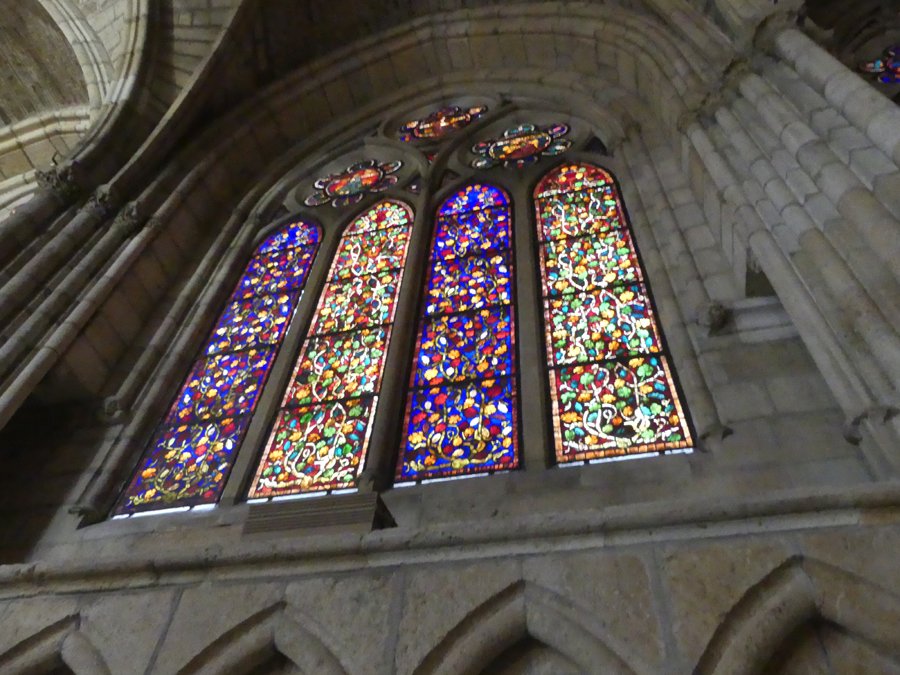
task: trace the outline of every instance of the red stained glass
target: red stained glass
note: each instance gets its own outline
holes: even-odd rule
[[[401,283],[413,217],[410,207],[388,199],[375,205],[346,228],[326,284],[313,319],[310,335],[304,342],[287,393],[248,494],[251,499],[355,487],[364,462],[391,333],[390,327]]]
[[[591,165],[566,164],[550,173],[534,191],[539,233],[545,242],[541,248],[541,267],[544,292],[546,338],[558,462],[567,462],[672,451],[692,447],[691,433],[679,399],[633,241],[612,175]]]
[[[543,281],[550,295],[589,292],[614,285],[633,284],[642,280],[639,264],[636,257],[630,235],[627,230],[619,229],[595,236],[546,242],[541,248]]]
[[[558,419],[557,458],[561,462],[650,453],[691,447],[690,434],[679,400],[673,389],[667,361],[662,355],[634,357],[626,361],[613,361],[568,367],[551,372],[551,382],[555,392],[554,415]]]
[[[660,350],[659,338],[648,299],[642,289],[636,286],[619,286],[590,293],[569,294],[545,300],[545,314],[550,343],[550,358],[553,365],[580,363],[614,358],[619,354],[644,353],[654,353]]]
[[[422,119],[409,121],[400,128],[400,139],[406,142],[414,140],[432,140],[439,139],[456,130],[466,127],[484,114],[487,110],[487,106],[479,106],[467,108],[461,108],[457,106],[445,106],[431,113]]]
[[[584,192],[560,194],[551,199],[539,200],[538,220],[541,224],[541,234],[543,239],[559,239],[570,237],[601,234],[623,226],[622,213],[614,187],[608,185],[603,187]]]
[[[337,262],[335,266],[335,277],[342,278],[378,273],[401,267],[405,256],[407,241],[406,229],[401,227],[379,230],[355,236],[344,236],[337,255]]]
[[[316,226],[303,222],[295,222],[282,227],[260,244],[193,367],[141,460],[137,470],[114,510],[118,516],[137,512],[215,503],[218,499],[289,322],[296,308],[298,297],[318,248],[320,233]]]

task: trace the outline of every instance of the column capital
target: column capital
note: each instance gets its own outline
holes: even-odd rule
[[[104,220],[110,217],[117,211],[120,204],[120,200],[116,191],[112,186],[106,184],[97,188],[89,198],[82,210],[87,212],[99,220]]]
[[[752,41],[753,47],[763,53],[775,56],[776,52],[775,42],[777,37],[784,31],[788,29],[798,29],[799,11],[786,9],[774,12],[765,18],[756,28]]]
[[[143,219],[143,211],[139,202],[132,201],[125,204],[117,213],[113,222],[113,227],[120,228],[129,231],[135,228]]]
[[[77,161],[72,161],[43,170],[36,170],[35,177],[40,189],[49,194],[59,201],[65,203],[70,203],[76,200],[85,192],[83,171]]]
[[[748,59],[744,57],[737,57],[724,70],[719,79],[698,104],[685,111],[678,120],[678,130],[684,133],[696,122],[704,118],[714,116],[715,111],[725,105],[736,90],[743,79],[754,72]]]

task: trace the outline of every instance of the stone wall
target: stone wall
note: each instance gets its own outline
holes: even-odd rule
[[[0,225],[0,319],[0,672],[149,673],[201,672],[496,673],[824,673],[900,671],[897,503],[898,284],[900,112],[781,16],[759,23],[772,9],[754,0],[715,3],[720,16],[649,0],[634,8],[578,2],[431,8],[394,27],[369,25],[366,12],[347,17],[348,37],[290,53],[303,20],[277,26],[286,4],[184,2],[132,9],[129,20],[148,34],[119,49],[107,32],[123,3],[81,2],[114,62],[136,53],[131,90],[93,128],[76,161],[41,175],[42,189]],[[529,191],[549,163],[521,172],[474,173],[465,158],[472,135],[447,148],[434,165],[391,135],[404,114],[460,96],[485,97],[497,112],[477,133],[517,116],[562,115],[585,130],[570,156],[602,163],[619,178],[699,443],[693,454],[565,468],[553,467],[542,385],[526,395],[525,469],[487,478],[389,489],[397,424],[383,414],[362,493],[284,505],[281,529],[250,527],[262,511],[242,500],[242,479],[255,457],[249,447],[216,509],[109,521],[108,513],[261,231],[290,212],[320,220],[332,241],[350,212],[302,210],[295,195],[326,168],[362,151],[392,152],[427,178],[422,193],[386,192],[417,207],[414,240],[426,241],[432,211],[449,189],[473,177],[496,182],[512,193],[519,228],[530,224]],[[391,515],[375,528],[365,508],[341,526],[334,515],[377,496]],[[396,331],[401,341],[413,338],[416,289],[401,296]],[[389,365],[400,400],[409,354],[401,349]],[[536,354],[536,301],[520,306]],[[522,369],[528,382],[544,383],[542,366],[528,361]],[[316,298],[309,292],[297,316],[310,316]],[[420,274],[425,257],[411,256],[410,275]],[[322,281],[329,261],[322,259],[311,274]],[[597,135],[610,153],[589,149]]]

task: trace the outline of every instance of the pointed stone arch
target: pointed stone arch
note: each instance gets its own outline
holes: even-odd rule
[[[300,673],[307,675],[346,675],[346,671],[337,657],[313,631],[285,613],[285,602],[279,602],[248,617],[223,634],[202,650],[185,666],[178,671],[180,675],[213,675],[225,672],[238,674],[251,671],[276,656],[282,656]]]
[[[748,675],[764,672],[773,656],[779,652],[785,643],[805,625],[823,621],[838,626],[849,635],[900,662],[900,637],[895,628],[900,624],[900,598],[875,584],[842,569],[814,559],[797,556],[785,561],[749,589],[726,615],[700,659],[694,672],[698,675]]]
[[[70,615],[42,629],[19,643],[0,655],[0,672],[11,675],[39,672],[63,665],[76,675],[111,675],[111,672],[100,652],[80,630],[80,618],[76,615]]]
[[[518,644],[537,643],[578,666],[582,672],[625,673],[633,674],[652,672],[606,635],[601,635],[583,622],[565,599],[554,592],[530,582],[519,581],[502,590],[476,608],[441,640],[414,671],[415,675],[452,675],[476,673]]]

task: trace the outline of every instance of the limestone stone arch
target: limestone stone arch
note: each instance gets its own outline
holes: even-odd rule
[[[815,559],[798,556],[787,560],[750,588],[725,616],[695,668],[696,675],[751,675],[759,673],[796,672],[797,662],[789,664],[798,641],[812,627],[822,622],[835,629],[850,643],[856,643],[860,649],[854,650],[856,659],[871,659],[860,672],[900,672],[900,598],[884,588],[842,569]]]
[[[76,614],[64,618],[44,628],[15,645],[0,656],[0,671],[6,675],[33,675],[37,673],[71,673],[75,675],[112,675],[110,670],[101,654],[91,642],[79,629],[80,619]]]
[[[347,672],[336,655],[313,630],[309,621],[298,622],[294,611],[290,617],[286,612],[286,603],[279,602],[248,617],[213,641],[178,671],[178,675],[210,675],[267,672],[295,675],[346,675]]]
[[[651,669],[630,654],[611,637],[588,625],[568,601],[554,592],[530,582],[518,581],[502,590],[473,610],[438,643],[414,671],[414,675],[474,675],[478,673],[505,673],[507,664],[521,668],[530,668],[529,657],[534,655],[538,665],[560,673],[593,673],[626,674],[651,673]]]

